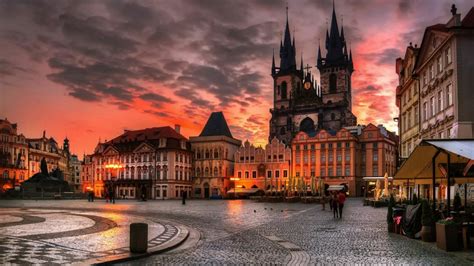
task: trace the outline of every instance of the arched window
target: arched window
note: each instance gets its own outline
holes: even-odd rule
[[[287,99],[287,82],[283,81],[281,84],[281,99]]]
[[[200,159],[201,157],[201,153],[199,149],[197,151],[197,159]]]
[[[218,176],[218,168],[216,167],[214,167],[214,177]]]
[[[201,171],[199,167],[197,167],[196,170],[196,177],[199,177],[201,175]]]
[[[217,159],[218,157],[218,151],[216,148],[214,151],[214,159]]]
[[[210,153],[208,149],[206,149],[205,156],[206,159],[209,159],[210,157]]]
[[[205,169],[205,177],[208,177],[209,175],[209,169],[207,166]]]
[[[330,74],[329,79],[329,89],[330,93],[335,93],[337,90],[337,77],[335,73],[331,73],[333,74]]]
[[[141,175],[141,168],[139,165],[137,168],[137,179],[139,179],[140,180],[142,176]]]

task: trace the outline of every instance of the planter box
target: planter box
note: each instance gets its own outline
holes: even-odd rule
[[[453,251],[460,250],[459,240],[458,238],[459,226],[455,224],[451,224],[447,225],[446,224],[436,223],[436,239],[437,247],[446,251]]]

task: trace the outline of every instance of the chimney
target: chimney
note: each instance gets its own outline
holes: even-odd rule
[[[180,134],[180,132],[181,126],[179,124],[175,124],[175,131]]]

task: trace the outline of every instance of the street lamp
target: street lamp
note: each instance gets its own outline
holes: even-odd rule
[[[110,200],[114,205],[115,203],[115,192],[116,194],[115,187],[115,181],[118,175],[118,171],[123,168],[123,165],[119,164],[108,164],[104,166],[107,169],[116,169],[116,174],[115,176],[111,176],[111,190],[109,194],[110,198]]]

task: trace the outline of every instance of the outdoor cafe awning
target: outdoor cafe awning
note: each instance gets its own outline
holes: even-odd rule
[[[448,158],[448,153],[450,158],[451,177],[460,183],[459,177],[465,182],[465,176],[473,176],[472,174],[474,170],[464,171],[471,159],[474,160],[474,140],[449,139],[447,140],[426,140],[421,142],[402,165],[395,175],[394,177],[395,181],[402,180],[420,180],[427,179],[432,180],[433,176],[432,159],[438,152],[438,156],[436,157],[435,172],[436,179],[440,179],[445,177]]]

